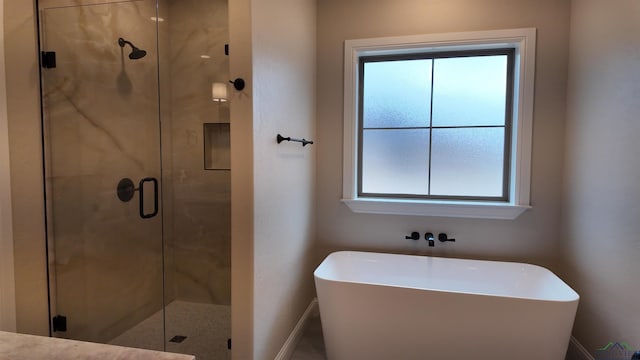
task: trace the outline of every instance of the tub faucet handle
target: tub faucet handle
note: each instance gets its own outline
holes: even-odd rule
[[[419,240],[420,236],[421,235],[417,232],[412,232],[410,236],[405,236],[405,239],[418,240]]]
[[[438,236],[438,240],[441,242],[445,242],[449,241],[451,242],[455,242],[455,239],[453,238],[448,238],[447,234],[445,233],[440,233]]]
[[[425,233],[425,239],[427,240],[429,248],[430,247],[434,247],[435,245],[434,237],[433,233],[427,232],[429,233]]]

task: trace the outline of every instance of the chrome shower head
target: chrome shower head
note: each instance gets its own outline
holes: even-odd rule
[[[132,47],[132,51],[129,55],[129,58],[133,60],[139,59],[144,57],[145,55],[146,57],[146,51],[138,48],[129,41],[126,40],[122,38],[118,38],[118,43],[121,48],[124,48],[125,44],[127,44]]]

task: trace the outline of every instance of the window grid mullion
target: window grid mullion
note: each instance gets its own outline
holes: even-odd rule
[[[432,146],[433,124],[433,105],[434,93],[433,95],[434,87],[434,73],[435,61],[432,57],[431,72],[431,86],[430,97],[429,132],[429,141],[428,168],[427,191],[427,195],[431,196],[431,172]]]
[[[479,128],[492,128],[505,127],[505,125],[462,125],[458,126],[425,126],[419,127],[421,126],[411,127],[363,127],[364,130],[402,130],[431,129],[429,128],[438,129],[456,129]]]

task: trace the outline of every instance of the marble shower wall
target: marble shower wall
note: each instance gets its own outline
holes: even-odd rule
[[[224,53],[224,45],[228,43],[228,15],[227,0],[169,0],[168,20],[170,44],[171,100],[173,191],[173,237],[167,243],[167,252],[172,255],[171,282],[167,284],[174,298],[186,301],[230,305],[231,256],[230,229],[230,170],[204,170],[204,123],[229,123],[229,103],[214,103],[211,99],[211,83],[229,81],[229,59]]]
[[[144,177],[160,178],[158,79],[156,42],[155,1],[149,0],[85,6],[64,6],[78,1],[40,1],[43,49],[57,53],[57,68],[43,70],[44,108],[48,226],[53,251],[52,266],[55,282],[52,286],[54,309],[68,318],[68,331],[62,336],[91,341],[105,342],[162,308],[162,218],[140,219],[137,194],[131,202],[118,201],[115,190],[119,180],[127,176],[136,183]],[[116,42],[120,36],[147,51],[147,56],[138,60],[128,59],[130,48],[121,49]],[[147,201],[145,208],[150,211],[154,205]],[[159,349],[163,339],[157,339]]]

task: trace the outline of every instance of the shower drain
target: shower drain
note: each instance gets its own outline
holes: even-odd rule
[[[169,342],[178,343],[182,343],[187,337],[185,336],[177,335],[173,337],[169,340]]]

